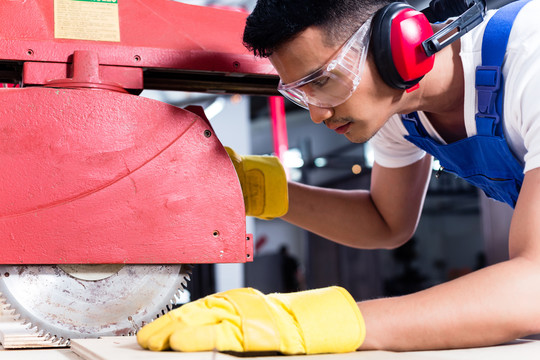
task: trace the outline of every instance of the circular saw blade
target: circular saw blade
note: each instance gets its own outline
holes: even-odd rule
[[[93,338],[103,336],[133,335],[142,326],[169,310],[174,300],[184,288],[189,278],[187,265],[125,265],[116,272],[98,280],[88,280],[69,274],[58,265],[0,265],[0,296],[25,320],[35,327],[44,335],[65,343],[74,338]]]

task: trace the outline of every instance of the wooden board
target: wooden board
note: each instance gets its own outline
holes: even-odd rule
[[[240,357],[215,352],[185,353],[168,351],[164,352],[153,352],[141,349],[136,342],[135,337],[108,337],[100,339],[89,339],[73,340],[71,350],[85,360],[115,360],[119,359],[142,360],[189,360],[227,360],[238,359],[287,360],[402,360],[504,360],[512,359],[527,360],[538,360],[540,356],[540,341],[517,341],[511,344],[492,347],[452,350],[436,351],[404,352],[400,353],[383,351],[363,351],[345,354],[333,354],[302,356],[286,356]]]
[[[82,339],[72,340],[71,346],[71,350],[85,360],[100,360],[119,359],[142,360],[160,359],[165,360],[172,359],[179,360],[183,359],[198,360],[230,360],[239,358],[225,354],[209,352],[191,353],[181,353],[169,351],[161,352],[154,352],[142,349],[136,342],[136,337],[108,337],[99,339]]]
[[[119,359],[142,360],[235,360],[243,359],[280,360],[351,360],[355,359],[368,360],[383,360],[394,359],[395,353],[379,351],[375,351],[341,354],[336,354],[301,356],[258,356],[240,357],[217,352],[208,352],[186,353],[169,351],[159,352],[154,352],[142,349],[136,342],[136,337],[109,337],[100,339],[86,339],[72,340],[71,350],[85,360],[114,360]],[[416,358],[408,358],[404,352],[399,359],[409,360],[413,360]]]
[[[4,349],[22,349],[60,347],[57,343],[47,340],[43,337],[39,337],[35,329],[28,329],[28,325],[24,325],[13,316],[13,311],[7,309],[3,304],[0,310],[0,344],[2,344]]]
[[[21,350],[4,350],[0,344],[0,359],[3,360],[84,360],[67,348],[55,349],[43,349]],[[118,360],[124,360],[122,359],[115,359]]]

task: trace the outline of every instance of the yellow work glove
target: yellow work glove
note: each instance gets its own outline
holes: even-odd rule
[[[225,147],[226,150],[233,163],[239,179],[243,193],[246,215],[253,216],[264,219],[270,219],[282,216],[286,214],[288,210],[288,192],[286,175],[283,166],[277,157],[271,156],[257,156],[253,155],[245,156],[240,156],[232,149]]]
[[[275,294],[265,295],[251,287],[232,290],[208,296],[171,311],[142,328],[137,335],[138,343],[144,348],[156,351],[172,348],[173,350],[191,352],[195,351],[278,352],[290,354],[342,353],[355,351],[363,342],[365,335],[364,321],[356,303],[350,294],[342,287],[330,287],[320,289],[284,294]]]

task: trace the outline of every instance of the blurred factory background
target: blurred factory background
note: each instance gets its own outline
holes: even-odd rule
[[[337,284],[346,287],[357,300],[404,294],[426,288],[507,258],[507,238],[511,213],[510,207],[489,200],[470,185],[448,173],[442,173],[440,177],[432,176],[423,212],[417,232],[409,243],[395,250],[359,250],[338,245],[295,227],[281,220],[265,221],[249,218],[247,233],[253,233],[256,249],[254,262],[247,264],[200,265],[195,267],[189,290],[193,299],[215,292],[243,286],[252,286],[264,292],[297,290]],[[324,125],[316,125],[311,122],[308,111],[286,102],[286,112],[289,150],[285,162],[292,179],[313,185],[344,189],[369,189],[372,158],[369,144],[351,144],[346,138],[328,130]],[[190,93],[145,91],[142,95],[182,107],[192,103],[202,105],[222,143],[233,148],[240,154],[270,154],[274,152],[268,98],[235,95],[229,96]],[[225,7],[251,11],[257,0],[189,0],[181,2],[197,5]],[[488,8],[496,8],[511,1],[505,0],[488,0]],[[428,5],[428,1],[408,1],[420,10]],[[439,167],[434,162],[433,168],[434,176]]]

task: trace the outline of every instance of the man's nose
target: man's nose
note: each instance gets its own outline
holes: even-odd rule
[[[333,116],[333,110],[330,108],[325,108],[319,107],[309,104],[308,105],[310,116],[311,118],[314,123],[319,124]]]

